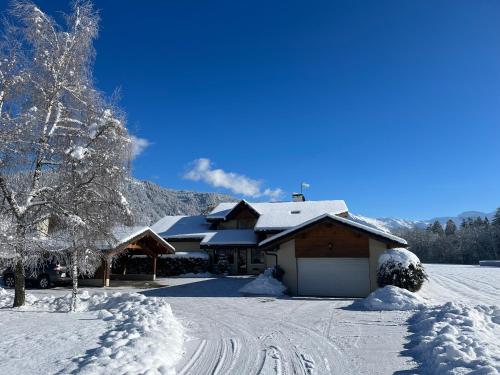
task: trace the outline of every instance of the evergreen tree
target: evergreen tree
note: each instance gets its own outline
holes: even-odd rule
[[[445,231],[446,236],[456,235],[455,234],[457,229],[456,225],[452,219],[448,220],[446,224]]]
[[[478,217],[474,220],[474,224],[473,225],[477,228],[483,227],[485,224],[485,223],[482,219],[481,217]]]
[[[432,225],[431,229],[432,233],[436,234],[440,236],[444,235],[444,231],[442,225],[436,220]]]
[[[500,206],[499,209],[498,207],[494,216],[491,224],[495,227],[495,228],[500,229]]]
[[[490,224],[490,222],[488,218],[486,216],[483,222],[484,226],[487,228],[489,228]]]

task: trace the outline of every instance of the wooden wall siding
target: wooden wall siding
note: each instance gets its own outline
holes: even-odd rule
[[[299,234],[295,238],[295,249],[296,257],[369,257],[369,237],[365,235],[354,232],[346,228],[330,223],[321,223]],[[328,244],[332,244],[331,250]]]
[[[256,225],[257,219],[254,213],[250,209],[246,208],[231,216],[230,220],[220,223],[220,228],[225,229],[251,229]]]
[[[231,220],[254,219],[256,220],[257,216],[254,213],[254,212],[248,209],[243,209],[237,213],[236,214],[231,216]]]

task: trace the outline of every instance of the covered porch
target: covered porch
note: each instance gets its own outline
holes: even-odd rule
[[[111,286],[113,280],[132,281],[137,281],[142,280],[155,281],[157,273],[157,263],[158,257],[162,254],[174,254],[175,250],[173,246],[166,241],[148,227],[141,228],[121,228],[118,232],[116,236],[119,240],[119,244],[115,248],[105,251],[105,255],[99,268],[92,279],[86,279],[83,283],[107,287]]]
[[[216,246],[206,250],[210,257],[212,268],[215,273],[224,273],[225,271],[231,275],[259,275],[265,268],[265,261],[263,252],[260,250],[255,248],[241,247],[230,247]]]
[[[232,275],[259,274],[265,269],[263,253],[257,247],[257,237],[253,229],[221,229],[223,230],[214,231],[207,234],[200,243],[200,249],[206,250],[210,257],[212,267],[215,273],[228,273]]]

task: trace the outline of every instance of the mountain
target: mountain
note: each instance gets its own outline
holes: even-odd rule
[[[132,178],[128,183],[125,188],[124,194],[128,202],[136,223],[142,225],[150,225],[167,215],[193,215],[207,213],[212,208],[221,202],[237,201],[237,199],[229,195],[209,192],[196,192],[192,191],[168,189],[160,186],[149,181],[143,181]]]
[[[391,232],[400,229],[417,227],[420,228],[424,228],[431,224],[437,220],[444,226],[449,219],[453,220],[458,227],[461,224],[462,220],[470,217],[474,218],[478,217],[487,218],[491,221],[495,212],[487,213],[476,211],[467,211],[455,216],[449,216],[437,217],[426,220],[411,220],[391,218],[372,218],[356,214],[350,214],[350,218],[355,221],[363,224],[368,225],[387,232]]]
[[[128,201],[137,224],[150,225],[166,215],[193,215],[206,213],[220,202],[238,201],[238,199],[230,195],[208,192],[197,192],[164,188],[152,182],[139,180],[132,178],[127,185],[124,193]],[[446,216],[433,218],[426,220],[410,220],[394,218],[373,218],[357,214],[350,214],[351,220],[388,232],[396,231],[399,229],[416,227],[423,228],[437,220],[443,225],[451,218],[458,226],[465,219],[469,217],[486,217],[491,220],[495,212],[487,213],[476,211],[467,211],[455,216]]]

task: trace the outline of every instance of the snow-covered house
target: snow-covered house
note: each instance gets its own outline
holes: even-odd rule
[[[378,255],[387,248],[406,246],[405,240],[385,232],[360,224],[348,219],[348,209],[344,200],[306,201],[302,195],[295,195],[292,202],[251,203],[244,200],[219,204],[208,215],[190,216],[166,216],[151,227],[178,251],[185,252],[196,252],[205,251],[210,257],[212,263],[216,264],[223,260],[232,274],[258,274],[266,268],[278,264],[285,272],[283,281],[293,295],[340,296],[354,297],[367,295],[376,288],[376,271]]]

